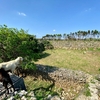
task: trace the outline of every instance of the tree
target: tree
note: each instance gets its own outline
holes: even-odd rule
[[[60,34],[57,35],[59,41],[60,40],[61,40],[62,35]]]
[[[31,35],[27,33],[27,31],[22,30],[24,29],[18,30],[14,28],[9,28],[5,25],[3,26],[1,26],[0,29],[0,59],[3,61],[7,61],[13,59],[14,59],[19,56],[21,56],[25,58],[32,59],[34,60],[39,57],[39,52],[40,54],[43,50],[44,52],[44,47],[42,43],[39,43],[37,39],[36,39],[34,35]]]
[[[95,29],[93,32],[94,39],[95,37],[98,33],[97,29],[96,31]]]

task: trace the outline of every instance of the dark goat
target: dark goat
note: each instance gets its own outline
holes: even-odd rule
[[[3,82],[3,85],[7,91],[7,93],[9,93],[8,86],[7,86],[8,84],[9,82],[14,90],[15,92],[15,89],[12,81],[9,74],[8,75],[8,71],[5,71],[2,67],[0,70],[0,82]]]

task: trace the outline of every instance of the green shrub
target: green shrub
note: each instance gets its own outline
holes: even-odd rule
[[[84,93],[86,96],[91,96],[90,90],[88,89],[86,89]]]
[[[38,41],[34,35],[32,35],[28,34],[28,32],[22,29],[19,30],[15,28],[9,28],[5,25],[2,26],[1,24],[0,29],[0,62],[5,62],[10,60],[15,59],[19,56],[23,57],[24,59],[23,63],[22,64],[22,68],[25,69],[36,69],[35,65],[33,65],[35,64],[30,62],[33,61],[37,61],[35,60],[40,59],[41,56],[40,56],[43,51],[45,50],[45,47],[43,43]]]
[[[47,40],[42,40],[42,42],[44,45],[45,49],[53,49],[54,48],[52,44]]]
[[[88,89],[89,85],[87,82],[85,85],[85,89],[84,94],[87,96],[91,96],[90,90],[89,87]]]
[[[9,60],[17,58],[18,56],[22,56],[22,57],[31,61],[31,60],[35,60],[41,57],[39,56],[41,52],[42,53],[45,50],[44,45],[43,43],[39,43],[37,39],[36,39],[34,35],[31,35],[27,33],[28,32],[23,30],[23,29],[18,30],[14,28],[9,28],[5,25],[2,26],[1,24],[0,31],[0,59],[1,63],[3,61],[9,61]]]
[[[24,69],[35,70],[36,70],[37,67],[36,67],[34,63],[30,62],[26,64]]]

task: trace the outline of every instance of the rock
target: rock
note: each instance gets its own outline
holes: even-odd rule
[[[28,93],[24,90],[20,91],[18,94],[21,98],[24,94],[25,95]]]
[[[93,76],[88,74],[87,75],[86,81],[87,83],[91,82],[91,81],[93,78]]]
[[[99,82],[100,80],[100,74],[98,74],[97,76],[96,74],[96,78]]]
[[[24,96],[22,96],[21,100],[26,100],[28,99]]]
[[[15,100],[13,95],[12,97],[11,95],[11,97],[6,100]]]
[[[89,100],[86,96],[82,94],[83,95],[79,95],[75,100]]]
[[[31,97],[30,100],[38,100],[34,97]]]
[[[90,82],[89,84],[88,82],[89,86],[89,87],[94,88],[95,90],[96,86],[95,84]]]
[[[49,94],[47,98],[48,99],[50,99],[52,96]]]
[[[28,96],[30,96],[34,97],[35,96],[33,91],[32,90],[29,94],[28,92]]]
[[[99,100],[98,97],[98,95],[97,94],[93,94],[90,98],[89,96],[89,100]]]
[[[16,91],[14,92],[15,96],[18,92]]]
[[[99,83],[96,87],[100,92],[100,85]]]
[[[58,96],[54,96],[49,99],[51,100],[60,100],[62,99]]]
[[[91,93],[96,94],[98,93],[98,90],[95,88],[89,87]]]

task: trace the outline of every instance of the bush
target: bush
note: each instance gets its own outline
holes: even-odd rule
[[[7,61],[17,58],[18,56],[22,56],[24,59],[24,60],[29,62],[30,61],[31,63],[31,60],[35,60],[39,58],[40,58],[40,54],[45,50],[44,45],[43,43],[39,43],[35,36],[33,35],[28,34],[28,32],[23,30],[23,29],[18,30],[14,28],[9,28],[5,25],[1,26],[0,27],[0,59],[1,63],[3,60],[4,62]]]
[[[54,48],[52,44],[48,41],[46,40],[42,40],[42,42],[44,45],[45,49],[53,49]]]
[[[30,62],[28,62],[25,66],[24,70],[25,69],[33,70],[37,70],[35,69],[37,68],[34,63]]]

